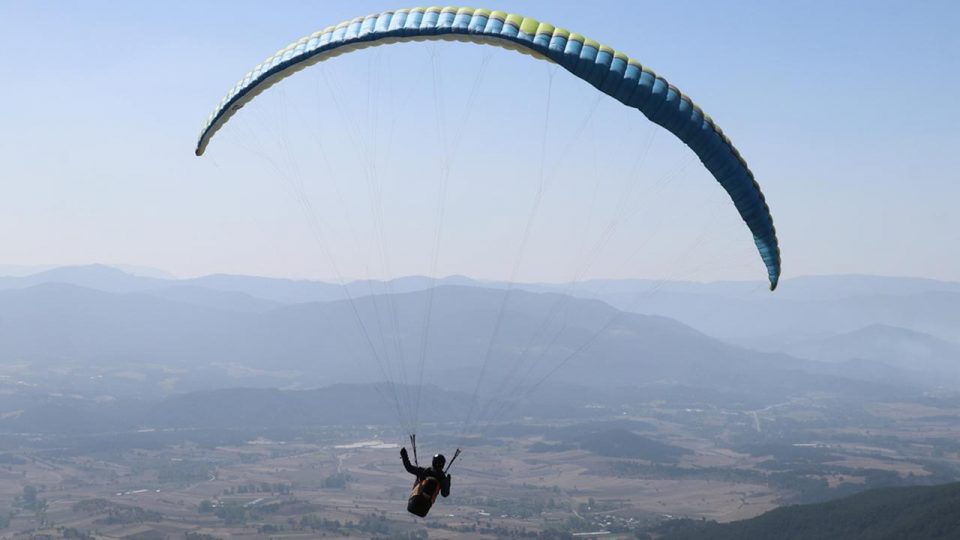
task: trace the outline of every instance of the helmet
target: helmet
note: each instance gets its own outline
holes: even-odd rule
[[[436,454],[432,460],[432,466],[434,470],[442,470],[446,462],[446,457],[442,454]]]

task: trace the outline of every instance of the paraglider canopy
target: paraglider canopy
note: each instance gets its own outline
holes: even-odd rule
[[[431,7],[388,11],[346,21],[297,40],[259,64],[238,82],[221,101],[204,124],[194,152],[199,156],[203,154],[215,133],[243,106],[263,91],[295,72],[338,55],[363,48],[410,40],[454,40],[496,45],[554,63],[630,108],[637,109],[653,122],[668,130],[690,148],[727,193],[752,234],[759,253],[766,267],[771,290],[776,288],[781,272],[780,248],[772,218],[763,194],[746,162],[719,126],[688,97],[651,70],[625,54],[580,35],[528,17],[492,10],[455,7]]]

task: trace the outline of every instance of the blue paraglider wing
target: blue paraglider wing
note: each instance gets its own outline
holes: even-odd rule
[[[307,36],[289,45],[254,68],[230,90],[206,121],[196,147],[196,155],[202,155],[214,134],[245,104],[272,85],[306,67],[352,50],[410,40],[445,39],[491,44],[553,62],[629,107],[637,109],[649,119],[672,133],[690,148],[727,192],[750,231],[767,270],[771,290],[776,287],[781,272],[780,251],[771,214],[762,192],[746,162],[714,121],[686,96],[660,76],[626,55],[575,33],[519,15],[482,9],[447,7],[432,7],[390,11],[350,20]]]

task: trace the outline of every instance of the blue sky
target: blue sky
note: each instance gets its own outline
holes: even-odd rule
[[[126,263],[163,268],[182,276],[227,272],[303,277],[376,277],[415,273],[465,273],[478,277],[562,281],[578,276],[710,279],[763,279],[763,268],[732,208],[679,144],[612,100],[597,102],[588,86],[516,53],[459,44],[406,45],[341,57],[302,73],[260,97],[218,136],[203,159],[191,153],[201,122],[229,87],[260,60],[300,36],[353,16],[399,7],[395,2],[1,2],[0,44],[7,53],[0,103],[0,247],[0,264]],[[960,72],[959,3],[947,2],[590,2],[518,2],[488,6],[532,16],[583,33],[641,60],[688,94],[717,120],[748,160],[771,204],[784,252],[784,276],[854,272],[960,280],[960,133]],[[431,261],[443,139],[461,138],[460,151],[446,157],[451,164],[439,256]],[[515,265],[538,176],[551,176],[519,265]],[[289,184],[302,183],[325,237],[319,245]],[[636,199],[608,243],[600,242],[605,225],[625,192]],[[373,182],[385,195],[380,214],[371,209],[369,159],[378,164]],[[649,140],[650,149],[633,192],[622,186]],[[298,175],[277,173],[275,152],[288,152],[280,168],[299,167]],[[270,158],[251,156],[251,144]]]

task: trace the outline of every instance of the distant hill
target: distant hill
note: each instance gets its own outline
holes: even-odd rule
[[[960,292],[960,283],[921,278],[884,276],[857,274],[841,274],[836,275],[802,276],[783,280],[775,293],[769,292],[764,281],[727,281],[705,282],[671,281],[635,279],[601,279],[584,281],[577,287],[582,291],[599,297],[614,298],[638,293],[644,295],[654,289],[665,294],[701,295],[743,300],[754,300],[827,301],[839,298],[881,295],[906,296],[931,292]]]
[[[625,373],[640,373],[645,382],[698,383],[673,376],[691,364],[681,356],[717,357],[704,373],[743,386],[748,379],[737,382],[743,371],[724,369],[726,358],[771,361],[803,371],[883,383],[906,381],[929,386],[930,377],[914,377],[911,372],[948,371],[960,347],[960,284],[924,279],[865,276],[816,276],[786,280],[775,294],[755,282],[700,283],[641,280],[593,280],[575,284],[516,284],[510,296],[520,304],[504,313],[503,333],[490,352],[511,351],[524,361],[548,366],[575,352],[603,321],[622,310],[630,312],[616,318],[646,327],[647,333],[632,332],[635,358],[612,330],[575,356],[582,361],[601,356]],[[467,378],[483,356],[506,284],[453,276],[438,280],[414,276],[387,281],[357,281],[342,285],[323,282],[220,274],[181,280],[133,275],[105,265],[58,268],[26,276],[0,278],[0,295],[11,301],[19,294],[44,296],[42,288],[72,285],[95,291],[133,296],[109,301],[110,306],[47,304],[51,321],[41,321],[44,315],[27,308],[21,320],[12,307],[0,306],[0,313],[8,313],[7,329],[0,327],[0,352],[25,357],[99,362],[123,358],[143,364],[185,365],[236,364],[291,376],[319,358],[370,355],[369,347],[355,344],[368,338],[356,333],[356,315],[344,300],[347,292],[361,306],[380,357],[419,357],[427,290],[454,287],[464,299],[472,298],[470,289],[488,299],[480,304],[447,302],[449,311],[470,310],[472,317],[454,316],[450,325],[444,312],[433,319],[443,332],[430,331],[428,360],[437,360],[450,378]],[[686,340],[676,326],[666,331],[668,318],[725,341],[706,345],[702,334]],[[327,378],[312,385],[352,380],[337,366],[325,366]],[[795,358],[836,363],[828,369]],[[323,329],[340,334],[324,340],[315,334]],[[49,325],[74,313],[57,331]],[[759,355],[730,344],[775,354]],[[251,384],[246,374],[232,385]],[[134,304],[152,307],[135,314]],[[544,298],[537,305],[519,299]],[[37,345],[32,352],[23,344],[28,340]],[[551,309],[563,312],[549,322]],[[590,381],[603,373],[585,372]],[[134,337],[144,338],[140,347],[134,347]],[[118,321],[125,309],[131,320]],[[305,317],[314,321],[288,322]],[[153,316],[152,327],[142,327]],[[458,342],[443,343],[450,336]]]
[[[936,486],[887,488],[871,490],[844,498],[824,503],[777,508],[752,519],[723,524],[684,520],[667,523],[661,530],[660,540],[849,540],[943,540],[960,538],[960,482]]]
[[[140,291],[169,285],[171,280],[135,275],[116,268],[104,265],[87,265],[81,266],[60,267],[26,275],[0,277],[0,290],[19,289],[44,284],[57,283],[75,285],[110,292],[125,292]]]
[[[387,281],[369,280],[357,280],[343,284],[320,281],[223,274],[214,274],[195,278],[177,279],[158,271],[148,272],[128,272],[117,267],[96,264],[81,266],[68,266],[31,272],[28,267],[8,267],[9,273],[0,276],[0,290],[20,289],[45,284],[61,284],[74,285],[106,292],[143,292],[163,297],[172,297],[188,303],[229,305],[234,302],[246,311],[251,307],[250,299],[260,300],[265,306],[343,300],[349,295],[355,297],[419,291],[442,285],[474,286],[492,288],[504,288],[505,284],[475,280],[461,276],[451,276],[439,279],[417,276],[403,277]],[[232,296],[236,299],[231,302],[227,300]]]
[[[501,288],[500,284],[483,282],[460,276],[453,276],[437,279],[420,276],[408,276],[387,281],[371,280],[357,280],[342,284],[311,280],[298,280],[222,274],[217,274],[182,281],[191,285],[219,291],[240,293],[278,303],[291,304],[313,302],[327,302],[347,299],[347,293],[354,298],[374,295],[395,294],[420,291],[439,286],[475,286],[489,288]]]
[[[778,346],[855,331],[873,325],[886,325],[923,333],[960,345],[960,283],[917,278],[858,275],[828,275],[784,279],[775,293],[770,293],[763,282],[717,282],[705,283],[642,279],[592,280],[569,284],[515,283],[513,289],[539,293],[547,292],[603,301],[620,310],[669,317],[725,341],[784,352]],[[341,284],[319,281],[218,274],[188,279],[164,279],[162,273],[132,274],[103,265],[58,268],[28,275],[23,268],[11,268],[18,277],[0,277],[0,291],[50,283],[72,284],[109,292],[144,292],[188,286],[192,292],[180,295],[178,301],[247,311],[255,307],[250,298],[266,301],[262,306],[343,300],[349,294],[354,297],[416,292],[440,285],[504,289],[507,283],[452,276],[437,279],[420,276],[403,277],[387,281],[361,280]]]
[[[819,373],[817,364],[780,355],[760,353],[728,345],[667,318],[620,312],[599,301],[517,291],[451,286],[402,294],[366,296],[349,301],[303,303],[261,310],[183,302],[146,293],[110,293],[70,285],[50,284],[0,292],[0,355],[43,366],[81,370],[84,377],[121,370],[123,378],[151,380],[175,390],[177,381],[201,375],[208,388],[244,385],[307,387],[384,379],[413,383],[422,358],[426,383],[469,392],[476,391],[481,370],[485,373],[480,392],[511,394],[517,384],[534,384],[546,378],[591,386],[683,385],[776,398],[811,391],[874,392],[882,389]],[[426,350],[422,348],[428,307],[432,309]]]
[[[875,324],[850,332],[824,338],[807,340],[787,346],[786,351],[792,355],[813,360],[828,362],[843,362],[853,360],[872,361],[907,370],[947,373],[960,377],[960,346],[921,332],[885,325]]]
[[[960,294],[951,283],[943,289],[903,294],[880,293],[874,294],[855,294],[838,291],[835,296],[822,299],[817,294],[805,299],[781,294],[781,288],[775,293],[764,292],[764,296],[757,296],[759,290],[736,297],[710,293],[703,294],[659,289],[651,293],[605,294],[596,297],[618,308],[641,313],[657,314],[678,320],[710,335],[740,344],[773,347],[778,344],[854,331],[875,324],[899,327],[929,334],[954,343],[960,343]],[[792,282],[787,279],[782,289],[787,290]]]
[[[159,288],[154,288],[144,291],[144,294],[160,298],[193,305],[240,312],[263,312],[281,306],[280,302],[255,297],[242,292],[224,291],[204,288],[196,285],[172,285]]]

